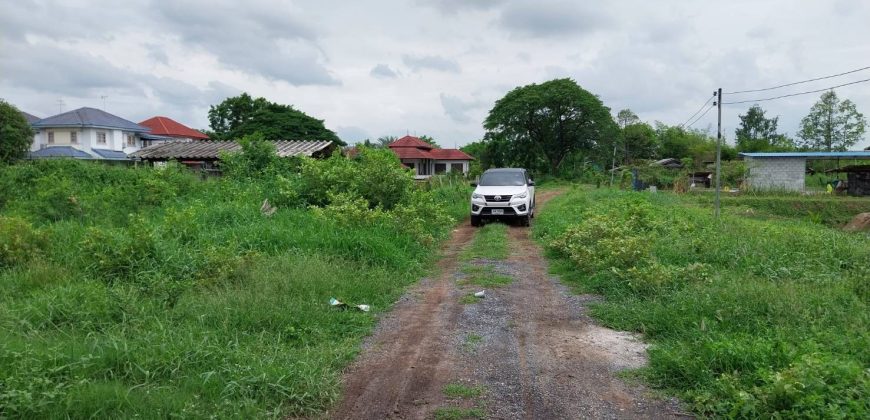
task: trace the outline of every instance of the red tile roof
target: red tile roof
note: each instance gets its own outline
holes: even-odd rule
[[[141,122],[140,125],[150,128],[151,130],[150,134],[173,137],[181,137],[202,140],[207,140],[208,136],[196,130],[190,128],[167,117],[160,116],[156,116]]]
[[[398,147],[396,148],[392,148],[392,151],[401,159],[435,159],[428,151],[410,147]]]
[[[407,135],[389,144],[388,148],[408,148],[406,147],[424,149],[429,150],[434,148],[431,145],[414,136]]]
[[[468,155],[460,150],[456,149],[433,149],[429,152],[433,157],[434,159],[445,160],[474,160],[474,158]]]

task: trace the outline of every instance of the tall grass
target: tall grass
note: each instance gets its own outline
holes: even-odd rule
[[[406,214],[414,214],[413,203],[403,202],[395,212],[376,208],[353,209],[356,215],[380,211],[380,220],[361,224],[324,204],[319,212],[292,200],[298,194],[282,192],[279,178],[243,179],[236,178],[202,181],[182,170],[111,167],[84,162],[57,161],[32,163],[0,168],[0,248],[29,252],[0,252],[0,418],[183,417],[255,418],[306,415],[320,412],[338,397],[340,371],[356,354],[359,342],[375,323],[374,314],[389,308],[402,291],[425,271],[437,241],[446,237],[455,218],[437,218],[426,226]],[[411,184],[407,193],[445,214],[465,214],[468,190],[419,192]],[[348,303],[369,303],[374,312],[342,311],[327,305],[331,296]],[[276,213],[268,218],[259,211],[265,197],[285,198]],[[327,170],[333,163],[315,163]]]
[[[592,308],[593,315],[612,328],[642,332],[651,341],[650,364],[642,373],[650,383],[683,397],[695,412],[710,416],[755,418],[784,417],[830,418],[866,418],[870,412],[870,274],[870,242],[865,234],[847,234],[798,217],[761,220],[726,213],[720,222],[712,218],[708,209],[701,209],[673,195],[576,190],[553,200],[535,225],[535,233],[546,245],[565,281],[582,292],[600,293],[608,298]]]

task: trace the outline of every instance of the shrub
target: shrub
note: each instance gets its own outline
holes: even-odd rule
[[[32,227],[27,221],[16,217],[8,217],[0,216],[0,268],[6,268],[24,264],[39,254],[45,245],[43,235]]]

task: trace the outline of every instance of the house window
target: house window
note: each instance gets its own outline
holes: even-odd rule
[[[460,173],[464,172],[464,165],[461,163],[452,163],[451,166],[451,171],[454,172],[460,172]]]
[[[435,163],[435,174],[441,174],[446,172],[447,165],[445,164],[447,163]]]
[[[136,146],[135,136],[131,134],[128,134],[127,137],[127,146],[132,147]]]
[[[71,131],[70,134],[70,143],[73,144],[78,144],[77,136],[77,132],[73,131]]]
[[[415,168],[415,163],[413,162],[405,162],[404,165],[408,168],[414,170]]]
[[[426,159],[424,159],[420,161],[420,165],[418,169],[418,175],[430,175],[430,160]]]
[[[48,144],[54,144],[55,142],[54,136],[54,132],[49,132],[47,133],[48,139]]]
[[[97,143],[100,144],[105,145],[107,142],[106,133],[104,132],[97,132]]]

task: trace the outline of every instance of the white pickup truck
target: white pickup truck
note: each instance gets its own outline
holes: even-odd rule
[[[472,183],[472,186],[476,187],[471,197],[471,226],[481,226],[483,219],[518,219],[524,226],[529,226],[535,210],[535,183],[530,178],[527,170],[520,168],[499,168],[486,170],[481,176],[478,183]]]

